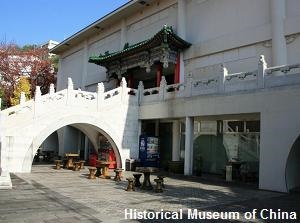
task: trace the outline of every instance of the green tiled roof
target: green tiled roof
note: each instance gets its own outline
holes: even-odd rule
[[[190,47],[191,45],[190,43],[184,40],[174,33],[173,30],[171,26],[167,26],[165,25],[161,30],[152,37],[151,38],[135,44],[129,46],[127,42],[127,45],[126,43],[123,50],[111,53],[107,52],[98,56],[92,56],[88,59],[90,63],[94,63],[100,65],[104,65],[108,62],[114,61],[124,57],[129,56],[142,51],[164,44],[166,44],[175,48],[180,49],[184,49]]]

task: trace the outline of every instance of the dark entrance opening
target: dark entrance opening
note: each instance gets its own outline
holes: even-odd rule
[[[298,189],[300,189],[300,144],[300,135],[296,140],[292,147],[287,160],[286,169],[286,181],[287,189],[290,191],[297,188]]]

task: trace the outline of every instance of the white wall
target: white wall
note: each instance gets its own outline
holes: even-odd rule
[[[162,29],[165,24],[166,24],[173,27],[176,32],[176,20],[177,8],[174,6],[171,7],[163,10],[149,16],[139,21],[133,23],[128,26],[127,35],[127,39],[130,45],[147,39],[150,38],[160,30]]]
[[[127,30],[126,33],[126,42],[133,44],[142,41],[151,37],[157,32],[166,24],[171,25],[176,31],[176,18],[177,8],[174,0],[165,0],[146,7],[141,11],[134,13],[127,18],[124,17]],[[83,70],[84,68],[83,64],[86,59],[84,56],[84,44],[83,42],[77,45],[71,47],[66,51],[65,51],[61,57],[61,66],[58,79],[58,90],[64,89],[66,85],[68,77],[72,77],[75,87],[76,88],[81,86]],[[102,53],[103,55],[106,51],[113,52],[123,49],[120,45],[121,39],[121,26],[122,18],[118,22],[113,24],[103,30],[101,30],[96,34],[87,38],[88,46],[88,56],[96,56]],[[84,85],[86,89],[95,91],[97,83],[101,82],[105,82],[105,89],[109,90],[115,87],[115,82],[107,82],[106,68],[94,64],[88,63],[87,66],[87,76]]]
[[[222,52],[209,55],[189,60],[186,64],[186,73],[192,73],[194,78],[207,77],[212,77],[217,75],[220,71],[220,65],[224,64],[230,73],[235,73],[245,71],[252,71],[257,69],[257,65],[260,55],[265,55],[265,59],[268,63],[271,59],[271,52],[270,47],[266,46],[262,44],[256,44],[239,48]]]
[[[224,62],[231,72],[244,71],[252,70],[254,59],[263,54],[270,66],[272,64],[271,57],[272,46],[270,41],[271,37],[271,20],[269,0],[240,1],[236,0],[221,1],[213,0],[187,0],[187,22],[186,26],[187,40],[193,44],[188,50],[184,52],[184,56],[186,63],[187,71],[200,68],[211,69],[209,66]],[[287,37],[287,54],[288,58],[287,63],[290,64],[296,63],[300,49],[299,35],[300,31],[300,12],[299,1],[295,0],[286,0],[286,9],[285,34]]]
[[[59,75],[61,76],[57,79],[59,80],[58,86],[58,90],[65,89],[67,85],[67,78],[71,76],[74,84],[74,88],[77,88],[81,86],[82,77],[83,71],[83,51],[82,49],[80,50],[75,52],[61,59],[61,68]]]
[[[213,39],[227,35],[232,35],[239,32],[261,26],[270,22],[269,9],[269,0],[253,0],[249,1],[231,0],[222,1],[216,0],[203,1],[195,0],[188,0],[187,5],[187,39],[193,43],[198,43]]]
[[[268,27],[270,22],[269,7],[269,0],[242,1],[236,0],[221,1],[213,0],[187,0],[187,12],[186,39],[194,45],[185,53],[185,59],[189,59],[186,63],[186,73],[192,72],[195,77],[206,75],[212,75],[218,71],[219,67],[218,65],[224,63],[231,73],[255,70],[259,55],[264,54],[267,61],[270,61],[271,48],[261,43],[256,44],[257,38],[263,41],[265,36],[270,36],[270,29],[262,29],[267,25]],[[249,36],[248,37],[246,46],[241,47],[239,39],[242,38],[242,33],[250,33],[253,29],[253,37]],[[258,36],[254,30],[260,30]]]
[[[119,31],[109,35],[102,39],[96,40],[96,41],[89,44],[88,49],[88,55],[91,56],[98,56],[100,53],[103,54],[107,51],[110,53],[114,52],[119,50],[120,42],[120,31]],[[106,80],[106,70],[105,68],[95,64],[89,63],[88,62],[87,71],[87,75],[86,86],[95,84],[96,83],[101,82]],[[110,90],[111,86],[106,83],[105,82],[105,88]]]
[[[187,7],[186,30],[186,40],[192,43],[192,47],[184,52],[184,56],[186,69],[185,73],[192,72],[199,76],[213,73],[218,64],[225,63],[228,69],[231,73],[244,71],[250,71],[255,69],[259,55],[265,55],[266,60],[271,66],[271,20],[269,0],[228,0],[224,1],[212,0],[186,0]],[[103,54],[106,51],[112,52],[120,50],[122,21],[124,21],[126,29],[124,42],[128,42],[132,44],[142,41],[151,37],[166,24],[171,25],[176,32],[177,28],[177,4],[175,0],[166,0],[164,1],[155,1],[141,10],[124,17],[87,39],[88,45],[88,56]],[[63,89],[66,84],[66,80],[67,76],[72,76],[76,87],[80,80],[79,76],[82,75],[83,60],[85,61],[83,51],[84,43],[74,46],[70,46],[69,50],[63,54],[60,76],[58,79],[58,89]],[[286,35],[300,32],[300,9],[298,0],[286,0],[286,12],[285,31]],[[88,63],[85,87],[90,90],[96,90],[96,83],[106,80],[106,72],[105,68],[92,64]],[[288,58],[288,64],[296,63],[300,50],[300,38],[298,35],[293,41],[290,37],[287,42]],[[113,83],[105,83],[106,91],[114,87]]]
[[[299,35],[293,40],[292,38],[291,41],[288,45],[287,43],[287,58],[288,64],[292,64],[299,63],[300,59],[300,35]]]
[[[287,11],[286,16],[288,18],[292,18],[299,17],[300,15],[300,13],[299,0],[286,0],[286,13]]]

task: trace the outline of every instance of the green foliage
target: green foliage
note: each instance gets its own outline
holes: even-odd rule
[[[3,109],[6,103],[5,104],[4,96],[4,92],[2,88],[0,88],[0,92],[1,104],[1,111]]]
[[[40,86],[42,94],[48,93],[50,84],[55,83],[56,79],[56,74],[58,70],[58,56],[49,56],[49,51],[47,47],[43,47],[33,44],[28,44],[21,47],[14,44],[5,44],[0,42],[0,62],[1,80],[0,87],[3,91],[2,100],[2,108],[5,104],[5,108],[13,105],[18,104],[21,91],[27,91],[27,89],[20,90],[20,87],[16,87],[22,77],[26,76],[29,82],[29,86],[31,87],[31,92],[34,92],[36,86]],[[27,100],[29,97],[27,93],[26,93]]]
[[[50,58],[52,66],[53,66],[54,70],[55,73],[59,72],[58,71],[59,57],[60,56],[55,55]]]
[[[38,46],[39,45],[33,44],[28,44],[24,45],[21,49],[23,51],[27,51],[36,49]]]
[[[29,100],[30,98],[30,93],[31,95],[30,89],[30,85],[29,80],[25,77],[21,77],[13,93],[13,97],[11,99],[11,103],[12,105],[16,105],[19,104],[20,96],[21,96],[21,92],[24,92],[25,94],[26,100]]]

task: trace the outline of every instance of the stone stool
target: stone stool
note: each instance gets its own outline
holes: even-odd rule
[[[89,170],[89,174],[88,179],[96,179],[96,178],[95,174],[97,169],[94,167],[90,167],[88,168]]]
[[[79,171],[80,169],[80,162],[74,162],[73,169],[73,171]]]
[[[85,161],[83,160],[78,161],[80,162],[79,170],[80,169],[84,169],[84,165]]]
[[[164,192],[163,191],[162,186],[162,181],[163,183],[162,179],[156,178],[158,179],[153,180],[156,182],[155,192],[158,193]]]
[[[59,170],[60,168],[61,170],[61,165],[62,161],[60,160],[55,160],[55,169]]]
[[[126,191],[135,191],[134,184],[134,178],[130,177],[131,178],[126,178],[127,181],[128,179],[128,185]]]
[[[133,175],[135,179],[135,185],[133,186],[137,187],[140,187],[141,185],[140,181],[140,177],[143,175],[139,173],[137,173],[133,174]]]
[[[161,179],[162,181],[162,188],[165,188],[164,180],[165,176],[161,175],[158,175],[158,179]]]
[[[102,174],[102,167],[100,166],[96,166],[96,170],[97,170],[95,174],[96,177],[100,177]]]
[[[114,170],[115,174],[114,180],[117,181],[121,181],[121,177],[122,171],[124,169],[117,168]]]
[[[121,172],[125,169],[120,168],[116,168],[117,170],[121,170],[120,174],[120,178],[124,177],[123,176],[123,172]]]

